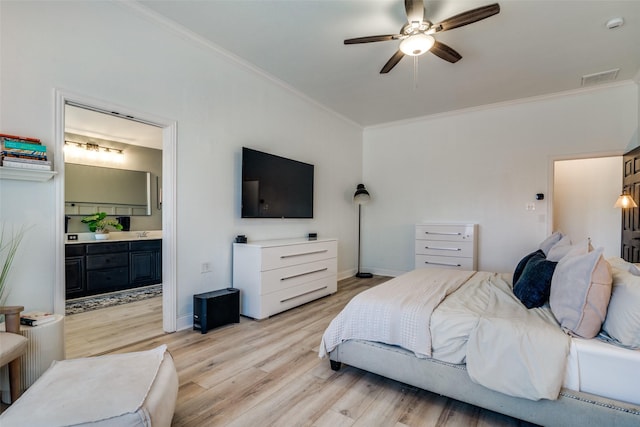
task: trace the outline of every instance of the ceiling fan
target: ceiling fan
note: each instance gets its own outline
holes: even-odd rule
[[[445,44],[436,40],[433,35],[473,23],[499,13],[501,7],[497,3],[469,10],[451,17],[436,24],[424,19],[425,12],[424,0],[404,0],[408,23],[403,26],[398,34],[361,37],[344,40],[344,44],[356,44],[392,40],[402,40],[397,51],[387,62],[380,71],[381,75],[387,73],[393,69],[405,55],[418,56],[430,51],[437,56],[451,63],[457,62],[463,57],[452,48]]]

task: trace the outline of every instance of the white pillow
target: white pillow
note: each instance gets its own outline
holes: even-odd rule
[[[621,343],[626,346],[640,348],[640,276],[635,275],[631,272],[624,268],[619,268],[619,264],[614,261],[613,268],[613,288],[606,318],[602,328],[607,334]],[[627,263],[634,267],[634,264]]]
[[[568,237],[564,236],[559,242],[552,246],[547,255],[547,260],[557,262],[566,256],[583,255],[593,250],[590,239],[585,239],[582,241],[575,244],[572,244]]]
[[[632,274],[636,276],[640,276],[640,269],[636,265],[625,260],[619,257],[612,257],[607,259],[607,260],[613,268],[616,268],[627,271]]]
[[[547,255],[547,260],[555,262],[559,262],[563,257],[568,256],[583,255],[593,250],[589,239],[586,239],[576,244],[572,244],[569,238],[565,235],[558,243],[551,247]]]
[[[595,337],[599,332],[607,314],[607,308],[611,296],[612,278],[611,268],[602,255],[603,247],[596,250],[582,255],[566,256],[559,261],[553,274],[549,301],[552,312],[564,330],[572,335],[589,339]]]
[[[559,242],[564,236],[562,232],[557,231],[553,233],[543,241],[539,245],[538,249],[542,250],[546,256],[551,248],[553,246]]]

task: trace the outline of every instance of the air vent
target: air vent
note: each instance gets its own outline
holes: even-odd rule
[[[589,86],[614,81],[617,77],[619,69],[610,70],[582,76],[582,86]]]

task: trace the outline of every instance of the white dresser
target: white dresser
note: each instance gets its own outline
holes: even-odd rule
[[[417,224],[415,228],[415,268],[435,267],[468,270],[477,270],[477,224],[438,224]]]
[[[288,239],[284,240],[256,241],[244,244],[233,243],[233,287],[240,290],[241,314],[256,319],[262,319],[332,293],[337,292],[337,239],[320,239],[313,241],[302,239]]]

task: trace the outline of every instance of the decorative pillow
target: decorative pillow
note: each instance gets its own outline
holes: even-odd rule
[[[617,265],[613,264],[613,288],[606,318],[602,328],[607,334],[624,345],[636,348],[640,348],[640,277],[627,270],[618,268]]]
[[[553,275],[549,300],[552,312],[564,330],[573,335],[589,339],[594,337],[598,334],[607,314],[607,308],[611,296],[612,278],[611,268],[602,255],[603,247],[583,255],[566,256],[559,261]]]
[[[616,268],[627,271],[635,276],[640,276],[640,269],[636,265],[625,260],[619,257],[612,257],[607,259],[612,268]]]
[[[561,232],[557,231],[553,233],[542,242],[540,244],[538,248],[544,252],[545,256],[551,248],[553,246],[561,240],[564,236]]]
[[[558,261],[571,249],[572,245],[571,239],[567,236],[563,236],[563,237],[546,251],[545,254],[548,258],[551,254],[556,262]]]
[[[542,250],[538,249],[538,250],[527,255],[519,261],[514,271],[512,280],[513,286],[517,282],[521,275],[526,265],[531,258],[537,254],[539,254],[543,257],[544,257],[544,253]]]
[[[517,298],[529,309],[539,307],[545,304],[549,297],[552,278],[557,262],[549,261],[545,259],[543,252],[540,250],[535,252],[526,264],[522,273],[518,280],[514,285],[513,291]]]
[[[576,244],[572,244],[570,239],[566,236],[565,236],[555,245],[551,248],[547,254],[547,260],[558,262],[566,256],[583,255],[593,250],[589,239],[586,239]]]

